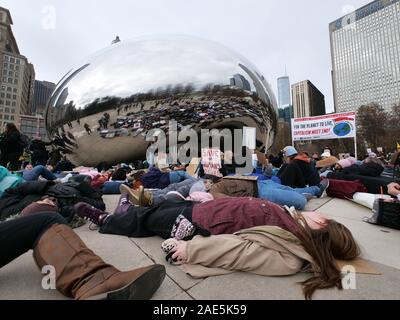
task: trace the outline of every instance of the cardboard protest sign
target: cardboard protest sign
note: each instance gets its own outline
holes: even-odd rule
[[[217,149],[209,149],[206,148],[202,149],[202,163],[205,174],[220,177],[222,177],[222,174],[220,172],[221,167],[222,169],[221,154],[221,150]]]

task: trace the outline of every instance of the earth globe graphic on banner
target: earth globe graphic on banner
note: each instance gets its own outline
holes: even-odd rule
[[[336,135],[340,137],[344,137],[350,134],[352,130],[352,129],[349,123],[347,122],[341,122],[334,126],[333,131],[335,134]]]

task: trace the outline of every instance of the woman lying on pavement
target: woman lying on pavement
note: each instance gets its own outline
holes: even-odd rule
[[[165,267],[160,265],[154,265],[126,272],[122,272],[111,265],[107,264],[90,250],[70,227],[62,216],[54,212],[25,212],[26,216],[0,223],[0,269],[18,257],[32,249],[35,261],[40,270],[45,266],[54,266],[56,274],[56,284],[57,290],[67,297],[78,299],[142,300],[150,299],[161,284],[165,276]]]
[[[299,272],[310,272],[314,274],[302,284],[305,298],[310,300],[315,290],[336,287],[342,289],[341,274],[335,260],[352,260],[360,256],[360,250],[350,231],[346,227],[315,212],[309,212],[299,213],[292,211],[288,218],[291,222],[290,226],[277,222],[268,221],[268,225],[242,230],[232,235],[219,235],[208,237],[197,236],[188,241],[179,241],[175,239],[169,239],[162,244],[162,248],[175,263],[179,264],[184,271],[193,277],[200,278],[225,274],[237,271],[248,272],[264,276],[285,276],[295,274]]]
[[[131,237],[148,237],[157,235],[165,239],[174,238],[179,240],[192,238],[196,235],[211,235],[232,234],[244,229],[266,225],[275,226],[292,233],[297,234],[301,231],[300,225],[291,214],[291,210],[286,207],[284,208],[263,199],[247,198],[224,198],[201,203],[197,203],[190,201],[185,201],[179,198],[169,199],[156,207],[145,208],[132,206],[128,199],[128,195],[122,195],[118,206],[113,216],[84,203],[75,205],[75,211],[80,217],[88,219],[99,226],[101,233],[120,235]],[[329,231],[332,227],[340,233],[347,234],[348,230],[340,224],[332,220],[321,219],[314,222]]]

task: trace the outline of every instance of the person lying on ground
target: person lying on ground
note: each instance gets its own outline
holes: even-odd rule
[[[155,167],[151,167],[148,173],[142,175],[140,179],[144,188],[151,189],[163,189],[167,187],[171,184],[175,184],[189,179],[195,179],[184,171],[178,171],[164,172]]]
[[[51,181],[56,181],[57,177],[53,174],[49,168],[52,169],[52,167],[47,167],[40,165],[35,167],[34,168],[32,164],[28,164],[22,172],[23,179],[26,181],[36,181],[40,178]]]
[[[33,250],[34,260],[41,271],[44,266],[51,266],[55,268],[57,290],[64,295],[78,300],[95,299],[124,300],[149,300],[157,290],[165,278],[165,267],[160,265],[154,265],[125,272],[120,271],[113,266],[104,262],[101,258],[93,253],[80,238],[68,225],[61,215],[51,213],[39,213],[0,223],[0,269],[4,266],[30,250]]]
[[[75,204],[75,212],[79,217],[89,220],[99,226],[101,233],[133,237],[149,237],[157,235],[165,239],[171,238],[184,239],[198,234],[207,235],[232,234],[240,230],[253,227],[267,225],[278,226],[290,232],[296,229],[296,225],[288,212],[290,210],[262,199],[248,198],[227,198],[214,200],[203,203],[198,203],[190,201],[185,201],[178,197],[169,199],[156,207],[145,208],[132,205],[129,201],[128,195],[122,195],[118,206],[113,214],[96,209],[85,203]]]
[[[313,274],[310,278],[302,283],[305,298],[310,300],[316,290],[334,287],[342,289],[341,272],[335,260],[353,260],[360,256],[360,250],[351,232],[343,225],[322,215],[315,212],[298,213],[292,210],[288,216],[292,223],[290,230],[283,228],[279,224],[273,223],[240,231],[232,235],[216,235],[209,237],[197,236],[188,241],[169,239],[162,244],[163,249],[174,263],[180,264],[184,271],[195,278],[201,278],[229,273],[237,271],[253,273],[264,276],[285,276],[295,274],[299,272],[309,272]]]
[[[252,197],[264,199],[279,205],[293,207],[300,210],[304,209],[308,201],[313,198],[320,198],[324,196],[326,191],[329,186],[329,180],[327,179],[323,181],[317,186],[301,188],[293,188],[279,184],[271,180],[258,181],[257,183],[252,181],[227,179],[223,179],[219,183],[212,185],[210,192],[213,195],[214,199],[218,199],[228,197]]]
[[[195,192],[208,192],[211,188],[212,184],[212,180],[202,179],[187,179],[179,183],[171,184],[167,187],[163,189],[155,190],[151,191],[149,190],[145,190],[143,186],[140,186],[136,191],[123,183],[120,187],[121,194],[125,193],[129,194],[129,199],[133,204],[146,207],[156,206],[162,203],[167,197],[169,193],[173,192],[177,192],[184,198],[188,197]]]

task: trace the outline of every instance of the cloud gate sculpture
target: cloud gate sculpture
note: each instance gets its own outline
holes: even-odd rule
[[[210,41],[184,36],[161,36],[152,38],[141,38],[112,45],[88,58],[70,71],[61,79],[49,101],[46,111],[46,126],[48,134],[73,163],[80,165],[94,166],[103,161],[113,164],[141,159],[145,159],[146,152],[151,142],[146,141],[146,134],[153,129],[168,130],[170,122],[176,120],[178,131],[190,128],[198,132],[202,129],[240,129],[244,127],[256,128],[257,148],[272,146],[277,126],[277,104],[269,84],[257,69],[246,59],[219,44]]]

